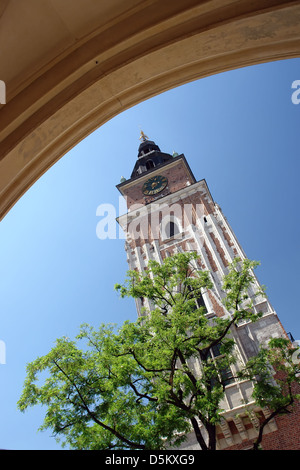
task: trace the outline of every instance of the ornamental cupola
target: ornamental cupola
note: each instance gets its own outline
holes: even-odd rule
[[[137,160],[131,175],[131,178],[138,176],[164,163],[173,158],[170,154],[165,153],[161,152],[160,148],[156,145],[154,141],[149,140],[149,138],[141,130],[141,134],[140,138],[141,142],[138,149],[138,155]]]

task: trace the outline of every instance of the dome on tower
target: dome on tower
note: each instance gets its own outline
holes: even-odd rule
[[[155,167],[164,163],[173,157],[169,154],[161,152],[159,146],[153,141],[149,140],[148,136],[146,136],[141,130],[141,134],[140,138],[141,142],[138,149],[138,157],[135,166],[131,175],[131,179],[132,178],[150,170]]]

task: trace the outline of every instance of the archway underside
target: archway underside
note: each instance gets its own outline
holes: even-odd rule
[[[0,0],[0,41],[8,47],[0,52],[1,78],[6,84],[6,103],[0,108],[0,219],[4,216],[29,187],[60,158],[81,140],[117,114],[142,101],[177,86],[206,76],[249,65],[300,56],[300,1],[258,0],[206,0],[165,0],[104,0],[96,3],[91,0],[44,0],[27,0],[26,7],[32,14],[31,30],[24,34],[24,18],[18,1]]]

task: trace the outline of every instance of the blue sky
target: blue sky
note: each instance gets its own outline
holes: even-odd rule
[[[159,145],[162,151],[184,153],[197,180],[205,178],[215,201],[219,204],[249,258],[262,261],[257,273],[260,282],[266,285],[269,298],[286,330],[292,332],[295,339],[300,339],[300,323],[298,302],[300,253],[299,246],[300,225],[299,220],[299,148],[300,106],[292,103],[292,83],[300,78],[300,58],[239,69],[210,77],[179,87],[138,105],[111,120],[79,144],[48,171],[18,202],[0,224],[0,309],[0,339],[6,345],[6,364],[0,364],[0,449],[60,449],[50,432],[36,432],[43,419],[44,409],[32,408],[22,415],[16,408],[25,377],[26,364],[49,351],[57,338],[62,336],[75,337],[81,324],[85,322],[95,326],[109,322],[121,324],[126,319],[136,320],[134,301],[119,299],[113,288],[114,284],[123,281],[127,268],[123,239],[99,240],[96,235],[97,207],[105,203],[119,206],[119,193],[116,188],[121,176],[129,178],[137,157],[140,129]]]

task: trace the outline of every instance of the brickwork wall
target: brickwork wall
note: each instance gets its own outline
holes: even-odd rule
[[[300,450],[300,402],[298,402],[293,409],[293,413],[279,416],[275,418],[278,430],[264,434],[262,439],[261,448],[264,450]],[[242,450],[251,448],[255,439],[246,440],[238,444],[226,448],[223,450]]]
[[[156,172],[152,172],[144,175],[145,177],[137,180],[135,184],[130,184],[128,188],[124,187],[124,194],[127,198],[127,204],[129,209],[133,204],[148,204],[157,199],[157,196],[147,196],[143,195],[142,190],[143,185],[147,179],[154,175],[158,174],[164,176],[168,179],[168,185],[166,189],[159,194],[159,198],[171,192],[172,193],[176,192],[185,187],[186,187],[188,181],[191,185],[193,182],[189,174],[183,161],[179,160],[173,165],[164,167]]]
[[[300,450],[300,401],[296,401],[293,405],[289,407],[290,414],[288,413],[276,416],[273,420],[276,424],[277,429],[271,432],[268,429],[268,432],[263,434],[263,438],[261,444],[261,448],[264,450]],[[249,439],[235,445],[227,447],[226,450],[239,450],[251,448],[255,439]],[[300,385],[293,385],[293,393],[296,393],[300,394]]]

